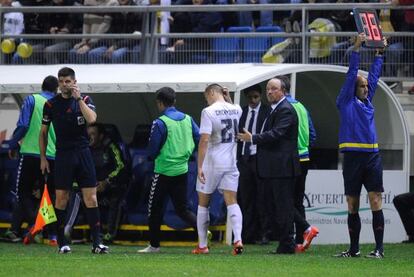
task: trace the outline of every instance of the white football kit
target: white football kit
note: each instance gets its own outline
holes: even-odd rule
[[[200,134],[209,134],[210,137],[206,154],[202,167],[206,180],[204,185],[197,179],[197,191],[207,194],[213,193],[217,187],[220,191],[227,190],[237,192],[239,173],[237,166],[236,154],[238,126],[242,111],[241,106],[219,101],[218,101],[208,107],[204,108],[201,115]]]

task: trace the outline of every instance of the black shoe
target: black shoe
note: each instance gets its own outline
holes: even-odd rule
[[[349,250],[345,250],[347,251],[344,251],[338,254],[335,254],[334,257],[343,258],[360,257],[360,251],[358,251],[354,253]]]
[[[102,244],[100,244],[98,245],[93,247],[92,249],[92,253],[95,254],[108,254],[109,252],[109,247]]]
[[[11,242],[15,243],[20,242],[22,241],[22,237],[21,239],[14,231],[8,230],[7,230],[2,237],[3,242],[4,241]]]
[[[372,251],[367,255],[364,257],[368,258],[383,259],[384,257],[384,253],[379,251],[380,250],[376,250]]]

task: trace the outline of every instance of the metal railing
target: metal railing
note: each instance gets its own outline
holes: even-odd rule
[[[248,5],[226,5],[146,6],[92,7],[88,6],[54,7],[3,7],[0,11],[0,15],[9,12],[36,13],[101,13],[132,12],[143,13],[141,34],[115,34],[85,35],[81,34],[51,35],[44,34],[36,35],[25,34],[6,37],[19,40],[24,40],[30,43],[33,49],[33,54],[27,58],[21,58],[11,55],[2,57],[1,63],[22,64],[74,63],[224,63],[247,62],[262,62],[262,58],[269,48],[277,43],[285,41],[288,46],[278,53],[278,61],[300,63],[323,63],[343,65],[347,64],[347,56],[351,45],[348,41],[357,32],[333,32],[317,33],[308,31],[308,12],[315,10],[349,10],[353,8],[386,9],[399,10],[404,9],[414,9],[414,6],[393,6],[383,3],[362,4],[270,4]],[[158,28],[157,12],[161,11],[182,12],[225,12],[262,11],[280,11],[300,10],[303,18],[301,32],[297,33],[273,32],[260,33],[256,32],[244,33],[178,33],[162,34],[155,32]],[[414,75],[413,68],[414,50],[402,47],[408,45],[414,45],[414,33],[408,32],[385,33],[385,35],[393,38],[394,43],[387,50],[385,56],[384,76],[390,79],[412,79]],[[310,40],[316,38],[333,37],[338,41],[328,51],[330,55],[319,57],[310,53],[328,49],[318,49],[310,47]],[[83,38],[97,38],[100,42],[86,54],[74,54],[73,46]],[[104,54],[112,40],[127,39],[128,45],[111,56]],[[184,38],[184,45],[173,50],[159,44],[161,36],[171,41]],[[371,60],[372,50],[367,49],[362,51],[362,68],[366,69]],[[65,47],[55,49],[49,46],[66,42]],[[0,39],[7,38],[0,33]]]

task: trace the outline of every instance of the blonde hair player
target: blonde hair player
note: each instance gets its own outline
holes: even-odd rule
[[[201,114],[200,133],[200,138],[198,150],[198,178],[196,187],[198,194],[199,204],[197,214],[197,224],[199,239],[199,245],[191,252],[194,254],[209,254],[209,249],[207,243],[207,232],[209,224],[209,204],[211,194],[217,189],[223,193],[225,203],[226,203],[228,216],[231,222],[234,238],[232,255],[238,255],[243,253],[243,246],[241,238],[242,226],[242,214],[239,206],[237,202],[237,195],[239,172],[236,163],[236,149],[237,145],[236,140],[239,121],[242,113],[241,107],[232,103],[228,90],[217,84],[210,84],[205,90],[204,95],[209,106],[203,109]]]

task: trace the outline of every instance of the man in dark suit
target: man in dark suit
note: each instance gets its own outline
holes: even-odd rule
[[[256,239],[260,239],[257,243],[264,244],[268,244],[271,231],[271,227],[269,214],[265,206],[265,193],[263,183],[258,177],[256,163],[256,157],[257,147],[249,142],[238,142],[237,151],[238,168],[240,173],[239,182],[239,199],[243,216],[243,229],[242,238],[244,243],[255,243]],[[243,108],[243,112],[239,124],[239,133],[245,129],[254,134],[259,134],[264,121],[270,112],[270,106],[261,103],[261,96],[262,90],[259,84],[244,89],[244,94],[247,99],[248,105]]]
[[[268,81],[266,88],[268,101],[271,105],[272,111],[265,121],[260,134],[253,135],[245,129],[243,133],[238,134],[238,138],[243,141],[250,142],[257,145],[257,170],[259,177],[263,180],[265,187],[272,199],[266,202],[272,201],[276,209],[275,213],[276,217],[275,220],[280,229],[280,237],[278,249],[270,253],[279,254],[295,254],[295,245],[292,234],[294,210],[293,195],[295,177],[300,174],[300,167],[297,147],[298,125],[298,119],[295,111],[291,104],[287,101],[284,95],[285,85],[281,79],[273,78]]]

